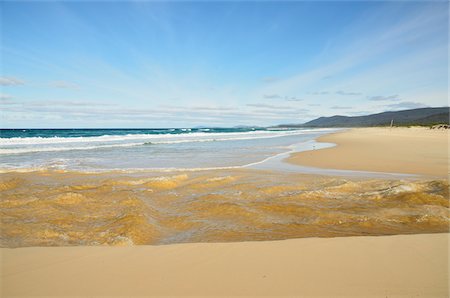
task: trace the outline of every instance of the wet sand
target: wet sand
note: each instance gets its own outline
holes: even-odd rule
[[[353,296],[364,297],[448,297],[448,234],[425,234],[419,235],[370,237],[314,238],[266,242],[206,243],[128,247],[76,247],[1,249],[2,259],[2,297],[58,296],[95,297],[106,296],[110,297],[157,296],[272,296],[319,297]]]
[[[176,173],[146,173],[130,174],[124,173],[84,174],[72,172],[63,173],[48,171],[25,173],[10,173],[0,175],[2,194],[0,201],[0,243],[2,247],[98,245],[166,244],[190,242],[229,242],[259,240],[275,240],[311,237],[334,237],[368,235],[387,235],[449,232],[449,193],[447,181],[440,179],[378,179],[363,177],[339,177],[319,176],[252,170],[215,171]]]
[[[293,154],[287,161],[296,164],[306,166],[333,169],[354,170],[382,172],[414,174],[448,179],[449,171],[449,139],[450,133],[446,130],[433,130],[426,128],[358,128],[319,137],[317,141],[337,144],[336,147]]]

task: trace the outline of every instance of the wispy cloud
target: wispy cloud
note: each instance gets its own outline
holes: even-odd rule
[[[24,85],[22,84],[26,83],[22,80],[14,77],[10,77],[2,76],[4,77],[0,77],[0,85],[3,86]]]
[[[6,94],[0,94],[0,100],[12,99],[13,97],[13,96]]]
[[[116,106],[115,104],[109,103],[86,102],[80,101],[44,101],[42,102],[35,102],[27,103],[24,105],[36,106],[40,106],[44,105],[49,106],[59,106],[78,107],[85,107],[106,106]]]
[[[134,119],[145,119],[144,125],[156,125],[165,120],[195,126],[200,121],[233,125],[237,123],[268,124],[273,120],[283,122],[306,117],[309,111],[298,106],[308,107],[317,116],[334,114],[338,109],[350,115],[360,110],[377,112],[383,109],[401,109],[429,105],[434,106],[447,101],[446,74],[448,47],[444,25],[448,19],[448,11],[436,9],[437,5],[376,3],[372,9],[363,8],[360,14],[341,16],[339,7],[330,21],[343,26],[334,28],[331,37],[326,29],[318,31],[315,39],[305,44],[303,38],[291,38],[296,24],[316,24],[316,20],[303,20],[281,9],[276,13],[291,25],[284,29],[280,26],[280,34],[256,36],[248,45],[235,47],[238,35],[227,34],[222,47],[215,47],[233,26],[226,26],[227,22],[209,27],[220,32],[208,32],[203,17],[185,19],[183,14],[170,5],[159,11],[154,6],[139,3],[139,12],[145,7],[145,13],[123,12],[129,19],[127,23],[116,23],[122,30],[114,30],[90,19],[91,15],[84,16],[80,11],[67,7],[66,15],[52,16],[72,26],[62,26],[78,29],[63,36],[72,47],[66,52],[45,41],[48,33],[36,21],[26,20],[23,30],[36,30],[38,44],[12,32],[9,41],[15,38],[27,47],[17,47],[13,42],[2,48],[7,66],[4,73],[12,76],[0,77],[0,86],[12,86],[25,85],[14,92],[3,88],[14,96],[14,100],[6,96],[2,101],[12,120],[20,114],[34,119],[34,125],[42,124],[42,114],[61,119],[58,123],[64,124],[65,119],[90,120],[86,125],[95,125],[98,118],[114,124],[116,119],[127,121],[133,126]],[[113,59],[108,55],[101,55],[99,45],[104,45],[106,54],[112,48],[119,59]],[[256,55],[248,49],[258,46],[258,40],[267,45]],[[9,14],[11,26],[25,22]],[[61,92],[47,87],[78,90],[78,92]],[[276,42],[291,42],[288,47],[281,47]],[[238,19],[240,25],[248,24],[246,18]],[[305,51],[297,51],[296,47],[305,45]],[[165,102],[180,106],[161,106]],[[68,96],[58,99],[55,94]],[[17,72],[23,68],[31,72]],[[213,37],[205,39],[205,33]],[[199,27],[201,31],[190,30]],[[104,102],[115,103],[108,106]]]
[[[63,81],[52,81],[54,82],[50,82],[50,86],[53,87],[57,88],[66,89],[78,90],[81,88],[76,84],[71,82]]]
[[[336,110],[346,109],[350,109],[353,107],[347,106],[332,106],[331,109],[336,109],[334,110],[338,109]]]
[[[350,86],[358,86],[358,92],[350,91],[341,91],[338,95],[349,95],[374,94],[375,90],[384,91],[392,94],[390,90],[399,90],[406,95],[406,91],[412,93],[426,83],[432,86],[431,91],[442,90],[445,86],[443,80],[435,77],[445,77],[446,71],[443,66],[447,64],[447,58],[441,48],[448,49],[447,39],[443,24],[447,24],[448,16],[447,10],[440,10],[434,5],[425,5],[418,9],[409,9],[399,18],[383,18],[380,24],[380,11],[376,11],[366,19],[360,19],[353,23],[349,32],[345,32],[344,36],[335,38],[336,42],[327,48],[327,54],[333,55],[332,59],[319,56],[316,63],[311,68],[280,80],[261,89],[261,93],[270,94],[274,93],[301,92],[313,95],[328,95],[333,93],[321,90]],[[363,30],[371,30],[370,39]],[[426,102],[431,101],[424,96],[419,101]],[[404,51],[407,46],[411,51]],[[304,92],[309,89],[317,91]],[[442,97],[441,102],[446,100]]]
[[[264,95],[262,96],[266,99],[279,99],[283,97],[277,94],[271,94],[269,95]]]
[[[6,109],[5,108],[5,107],[12,106],[17,106],[17,102],[16,102],[13,100],[7,98],[5,99],[1,98],[3,99],[0,99],[0,107],[2,111],[6,112],[8,110]]]
[[[262,81],[266,83],[271,83],[276,81],[280,79],[276,77],[264,77],[266,78],[262,78]]]
[[[397,101],[401,99],[399,97],[396,93],[395,95],[383,96],[384,95],[368,96],[367,98],[372,101]]]
[[[13,97],[5,98],[1,97],[0,105],[6,104],[9,105],[14,105],[22,107],[45,107],[43,108],[59,107],[61,106],[67,109],[74,107],[85,107],[108,106],[117,106],[110,103],[100,103],[84,101],[53,100],[35,101],[26,101],[28,102],[15,100],[14,101],[10,100]]]
[[[312,92],[307,92],[307,94],[316,95],[326,95],[330,93],[331,92],[325,91],[316,91]]]
[[[359,92],[355,92],[345,91],[340,90],[335,92],[335,93],[339,95],[350,96],[360,95],[363,93]]]
[[[293,107],[287,106],[279,106],[267,104],[248,104],[245,106],[257,108],[270,109],[286,110],[293,109]]]
[[[262,104],[250,104],[243,106],[201,106],[197,105],[189,106],[185,106],[163,105],[152,108],[127,107],[116,105],[107,105],[82,101],[36,101],[30,102],[5,100],[0,102],[1,109],[6,112],[8,117],[19,117],[26,114],[28,120],[49,119],[64,119],[68,121],[91,121],[97,119],[105,123],[118,121],[122,122],[133,123],[137,121],[158,121],[162,123],[169,121],[182,124],[191,122],[208,124],[209,125],[226,125],[230,123],[251,125],[267,123],[267,120],[274,124],[280,123],[287,119],[299,119],[295,121],[301,122],[308,117],[308,110],[300,108]]]
[[[76,105],[66,106],[28,104],[19,106],[17,105],[11,106],[5,105],[2,109],[11,113],[22,113],[24,112],[39,118],[43,117],[58,118],[64,117],[68,119],[75,119],[79,121],[97,119],[120,121],[134,121],[138,120],[151,121],[172,121],[178,123],[182,123],[195,120],[200,122],[212,124],[228,123],[231,121],[240,121],[234,123],[244,123],[253,124],[258,122],[270,120],[270,121],[279,122],[286,118],[297,119],[302,119],[299,117],[307,117],[307,110],[303,109],[276,109],[272,108],[260,109],[232,109],[228,110],[222,109],[213,109],[209,107],[181,107],[175,106],[156,108],[131,108],[117,107],[105,108],[101,107]]]
[[[266,99],[283,99],[287,101],[297,102],[299,101],[303,101],[303,99],[292,96],[285,96],[277,94],[271,94],[269,95],[264,95],[263,97]]]
[[[239,110],[235,107],[225,106],[213,106],[207,105],[209,106],[201,106],[197,105],[189,107],[183,106],[165,105],[161,105],[158,107],[165,109],[167,109],[173,111],[204,111],[219,112]]]
[[[395,104],[386,105],[385,107],[392,109],[411,109],[427,107],[427,106],[421,103],[416,102],[412,102],[404,101],[406,102],[402,102]]]

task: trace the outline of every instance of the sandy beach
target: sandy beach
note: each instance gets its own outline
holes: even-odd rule
[[[449,132],[445,130],[433,130],[421,127],[411,128],[395,128],[358,128],[323,136],[316,140],[320,142],[335,143],[337,147],[298,153],[287,159],[288,162],[312,167],[382,172],[414,174],[448,179],[449,171]]]
[[[77,0],[27,1],[1,0],[0,127],[0,298],[139,297],[365,297],[450,298],[450,103],[448,99],[450,0],[333,0],[243,1]]]
[[[338,147],[296,154],[289,160],[304,165],[375,171],[411,173],[421,175],[410,179],[380,179],[319,176],[246,170],[213,171],[170,174],[87,174],[59,171],[46,171],[23,173],[3,173],[1,178],[2,246],[1,253],[2,273],[2,297],[57,296],[61,297],[138,296],[264,296],[292,296],[437,297],[448,297],[448,182],[445,178],[447,132],[418,129],[356,129],[323,137],[318,141],[335,142]],[[387,155],[378,151],[389,144],[393,146]],[[35,246],[71,246],[67,247],[39,247]],[[135,246],[135,244],[166,244]]]
[[[61,297],[89,297],[176,296],[279,296],[326,297],[347,296],[370,297],[448,297],[448,234],[430,234],[426,235],[330,238],[322,239],[313,238],[266,242],[217,243],[203,244],[184,244],[164,246],[38,248],[2,249],[2,297],[56,296]]]

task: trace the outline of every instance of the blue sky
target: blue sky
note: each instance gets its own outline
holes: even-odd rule
[[[448,1],[295,2],[71,2],[1,2],[1,76],[0,81],[1,127],[171,127],[257,125],[270,125],[284,123],[300,123],[320,116],[355,115],[428,106],[448,106]]]

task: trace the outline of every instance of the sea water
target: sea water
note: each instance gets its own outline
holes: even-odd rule
[[[304,144],[323,134],[335,131],[335,129],[281,129],[250,127],[244,128],[176,128],[154,129],[0,129],[0,154],[1,170],[50,169],[56,169],[82,171],[137,170],[186,170],[232,168],[244,167],[264,160],[278,154],[291,151],[293,145]]]

